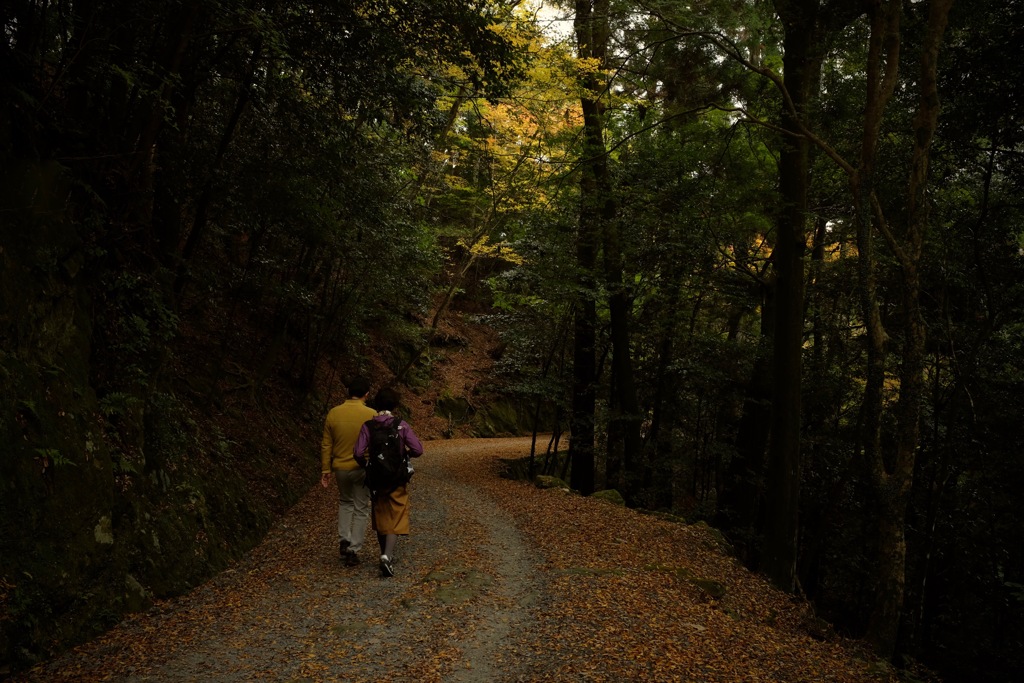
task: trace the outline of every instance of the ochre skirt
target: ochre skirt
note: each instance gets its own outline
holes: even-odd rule
[[[403,484],[389,494],[381,493],[375,496],[372,505],[372,527],[378,534],[387,534],[408,535],[410,526],[409,515],[409,496],[407,487]]]

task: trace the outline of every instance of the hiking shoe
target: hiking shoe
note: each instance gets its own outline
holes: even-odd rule
[[[343,555],[343,559],[345,566],[349,567],[353,567],[358,565],[361,561],[359,557],[356,552],[350,550],[346,550]]]
[[[351,544],[349,540],[342,539],[339,543],[339,553],[340,557],[344,560],[348,549]]]
[[[387,555],[380,555],[380,570],[382,578],[389,578],[394,576],[394,571],[392,562]]]

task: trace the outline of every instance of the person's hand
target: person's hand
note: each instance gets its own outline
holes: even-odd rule
[[[323,472],[321,478],[321,486],[325,488],[329,486],[330,472]]]

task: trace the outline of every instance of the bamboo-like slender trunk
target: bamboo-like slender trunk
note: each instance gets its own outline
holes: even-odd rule
[[[931,143],[937,126],[940,109],[937,82],[938,56],[953,0],[933,0],[929,3],[927,26],[921,48],[918,105],[913,124],[913,146],[908,184],[906,233],[901,243],[894,245],[900,266],[903,332],[902,353],[899,375],[900,391],[896,409],[897,427],[896,452],[890,466],[884,460],[876,462],[875,481],[880,498],[879,543],[877,590],[867,634],[879,654],[890,656],[895,652],[904,602],[906,553],[905,522],[920,439],[921,408],[925,393],[925,368],[926,328],[921,308],[920,266],[924,240],[929,221],[926,194]],[[896,241],[881,221],[887,240]]]

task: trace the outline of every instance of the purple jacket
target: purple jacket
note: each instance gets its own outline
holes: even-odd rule
[[[401,420],[399,426],[399,432],[404,450],[410,457],[418,457],[422,455],[424,450],[421,442],[406,421]],[[364,423],[361,428],[355,445],[353,449],[353,455],[360,466],[365,466],[365,454],[369,444],[369,429]],[[382,413],[371,418],[377,422],[390,422],[393,418],[392,414]]]

